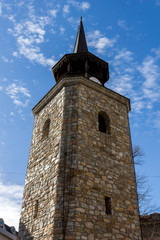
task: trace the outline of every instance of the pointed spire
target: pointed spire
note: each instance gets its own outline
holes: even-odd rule
[[[88,52],[88,49],[86,41],[85,34],[82,21],[82,16],[80,22],[80,23],[78,31],[76,40],[74,49],[74,53],[84,52]]]

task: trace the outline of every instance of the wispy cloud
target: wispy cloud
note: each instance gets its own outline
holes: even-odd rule
[[[157,78],[158,78],[159,74],[159,66],[155,64],[155,60],[154,57],[150,56],[147,56],[142,63],[142,65],[138,67],[138,69],[143,76],[145,80],[144,85],[143,83],[145,89],[146,88],[151,88],[155,87]]]
[[[70,10],[70,6],[67,4],[66,3],[63,7],[63,13],[65,17],[67,14],[69,14]]]
[[[90,6],[89,2],[82,2],[80,7],[82,10],[86,10],[90,8]]]
[[[153,125],[154,127],[160,129],[160,111],[158,111],[154,114]]]
[[[154,103],[160,100],[160,87],[159,83],[160,75],[159,65],[160,53],[160,48],[156,49],[152,49],[151,54],[144,58],[140,65],[138,64],[135,59],[134,53],[126,49],[123,49],[117,52],[116,53],[112,61],[113,70],[111,74],[111,81],[109,84],[110,87],[121,94],[122,94],[132,99],[132,112],[141,113],[144,111],[149,110],[153,108]]]
[[[130,51],[126,49],[122,49],[122,51],[121,49],[115,57],[116,63],[117,65],[117,61],[122,61],[122,60],[127,62],[131,62],[133,59],[133,53]]]
[[[4,62],[8,63],[10,61],[4,56],[1,57]]]
[[[160,0],[156,0],[156,5],[159,6],[160,6]]]
[[[68,0],[68,3],[71,4],[78,9],[85,11],[86,10],[90,8],[90,3],[88,2],[81,2],[72,0]]]
[[[0,1],[0,17],[2,14],[2,3]]]
[[[115,42],[116,42],[116,38],[114,38],[110,39],[104,36],[99,30],[95,30],[95,31],[89,33],[87,37],[88,42],[88,46],[93,47],[97,50],[98,53],[105,53],[105,50],[108,48],[113,47]]]
[[[23,86],[22,84],[13,83],[7,87],[6,90],[6,94],[12,99],[14,104],[18,107],[27,107],[29,102],[29,100],[31,97],[31,96],[28,89]]]
[[[150,108],[152,108],[154,102],[156,102],[159,98],[160,100],[160,88],[159,84],[160,74],[159,64],[157,62],[158,59],[157,56],[153,56],[149,55],[143,61],[141,65],[137,68],[138,70],[141,74],[144,79],[144,81],[142,85],[142,89],[143,95],[145,99],[148,99],[147,107]]]
[[[14,51],[16,52],[14,52],[11,54],[15,57],[18,57],[18,55],[19,57],[18,52]]]
[[[61,35],[63,35],[65,31],[65,28],[64,27],[60,27],[60,29],[59,30]]]
[[[119,19],[117,23],[118,25],[118,26],[125,30],[129,30],[129,26],[128,28],[126,20],[122,19],[120,19],[120,21]]]
[[[20,214],[21,206],[23,191],[23,186],[19,185],[11,184],[7,184],[3,182],[0,179],[0,212],[1,216],[4,220],[6,224],[7,224],[10,226],[15,226],[16,228],[17,231],[18,229],[19,220]]]
[[[27,19],[24,19],[20,22],[19,23],[15,21],[13,24],[14,24],[14,29],[8,29],[9,33],[16,37],[17,41],[18,49],[18,53],[17,51],[13,52],[13,56],[17,57],[18,55],[22,56],[22,55],[29,59],[32,62],[36,62],[44,66],[53,66],[56,62],[53,56],[50,58],[45,57],[43,53],[41,52],[40,45],[41,44],[45,42],[45,35],[46,33],[45,28],[50,22],[50,18],[47,16],[36,16],[34,13],[34,8],[31,4],[28,8],[29,10]],[[51,10],[51,14],[55,16],[58,10]]]
[[[113,56],[112,65],[113,69],[111,75],[111,80],[109,84],[110,87],[115,91],[132,99],[132,107],[133,111],[138,112],[140,112],[143,106],[143,102],[140,94],[137,96],[138,93],[137,88],[135,91],[136,84],[135,79],[136,81],[136,75],[135,71],[136,65],[133,52],[129,50],[124,48],[115,53],[114,58]]]
[[[7,57],[3,56],[1,58],[3,61],[4,62],[6,63],[13,62],[13,60],[9,60]]]
[[[51,16],[55,18],[57,17],[57,12],[58,14],[59,9],[52,9],[50,12]]]
[[[10,112],[10,116],[15,116],[15,113],[14,112]]]

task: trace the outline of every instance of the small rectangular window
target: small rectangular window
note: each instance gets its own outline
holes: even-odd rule
[[[111,198],[109,197],[105,197],[105,211],[107,215],[111,215]]]
[[[37,199],[34,204],[34,215],[33,213],[34,216],[32,217],[36,218],[38,214],[39,203]]]

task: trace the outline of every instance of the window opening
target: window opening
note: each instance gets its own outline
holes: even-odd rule
[[[42,140],[44,137],[48,137],[50,124],[50,119],[47,119],[43,127],[42,134]]]
[[[39,203],[37,199],[35,202],[34,209],[34,218],[36,218],[38,214]]]
[[[105,211],[107,215],[111,215],[111,198],[109,197],[105,197]]]
[[[13,235],[16,235],[16,231],[14,226],[13,225],[10,229]]]
[[[4,221],[1,217],[0,219],[0,227],[3,228],[4,228]]]
[[[102,112],[98,114],[98,118],[99,128],[100,133],[101,132],[110,134],[110,120],[107,114]]]
[[[104,120],[103,116],[99,115],[98,117],[99,125],[99,131],[105,133],[106,133],[106,127],[105,118]]]

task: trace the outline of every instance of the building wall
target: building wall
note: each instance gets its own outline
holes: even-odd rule
[[[51,90],[34,109],[35,117],[35,121],[25,187],[20,226],[20,236],[22,240],[29,236],[38,239],[82,239],[86,240],[115,239],[136,240],[141,239],[137,202],[137,199],[132,158],[130,135],[128,118],[129,100],[118,94],[86,79],[78,78],[64,79]],[[107,113],[110,119],[111,125],[111,135],[98,131],[98,113],[101,111]],[[41,138],[43,125],[48,117],[51,119],[51,123],[49,137],[42,141]],[[106,214],[105,197],[111,198],[111,214]],[[38,200],[37,216],[34,219],[35,201]],[[51,98],[52,92],[59,92],[53,98]]]
[[[28,165],[26,177],[25,184],[23,199],[20,222],[19,235],[21,239],[32,239],[33,236],[35,240],[36,239],[44,239],[45,237],[52,236],[53,226],[53,219],[56,213],[56,198],[57,172],[59,157],[59,153],[60,137],[62,116],[63,94],[63,88],[45,107],[35,115],[35,121],[31,145]],[[42,139],[43,127],[47,119],[51,119],[50,120],[49,136]]]
[[[142,216],[140,217],[141,225],[143,240],[160,240],[160,213],[152,213],[152,214],[144,216]]]
[[[0,226],[0,240],[18,240],[18,239],[17,235],[14,235],[9,232],[5,229],[2,229]]]
[[[137,199],[132,158],[130,135],[128,117],[128,111],[126,106],[120,102],[100,92],[94,90],[87,86],[81,85],[79,87],[79,100],[78,137],[78,157],[77,168],[79,171],[77,178],[76,190],[77,196],[80,200],[76,205],[76,215],[81,219],[80,224],[80,234],[91,239],[140,239],[140,230],[137,203]],[[98,113],[101,111],[107,113],[110,119],[111,129],[111,133],[107,134],[99,131],[98,126]],[[105,213],[105,198],[106,196],[111,198],[111,215]]]
[[[3,240],[8,240],[11,239],[5,236],[0,233],[0,239]]]

